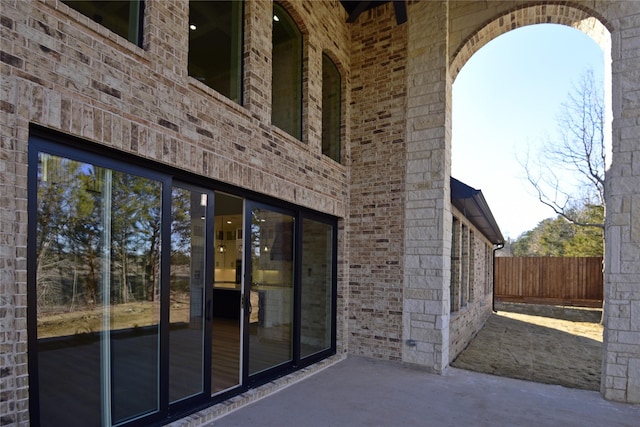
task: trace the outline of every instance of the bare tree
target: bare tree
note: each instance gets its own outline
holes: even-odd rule
[[[595,84],[592,69],[583,74],[579,83],[568,96],[568,101],[562,104],[562,114],[558,117],[559,131],[559,139],[548,142],[544,145],[538,158],[535,167],[531,167],[529,155],[525,162],[520,162],[525,170],[528,180],[538,194],[539,201],[548,206],[556,213],[571,223],[580,226],[604,228],[604,223],[586,220],[578,214],[586,206],[605,206],[604,189],[606,151],[604,133],[604,103],[601,88]],[[575,183],[568,183],[563,177],[565,171],[575,178]]]

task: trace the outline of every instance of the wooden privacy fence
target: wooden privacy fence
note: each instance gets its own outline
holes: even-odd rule
[[[495,284],[494,293],[496,301],[583,306],[590,307],[601,307],[603,299],[603,284],[602,257],[495,257]]]

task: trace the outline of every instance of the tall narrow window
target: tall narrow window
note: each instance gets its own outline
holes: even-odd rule
[[[189,46],[188,65],[189,75],[200,81],[236,102],[241,103],[242,12],[242,0],[233,1],[189,1]]]
[[[289,14],[279,5],[274,4],[273,15],[273,25],[272,40],[273,44],[272,55],[272,123],[298,139],[301,139],[302,129],[302,34]]]
[[[460,295],[461,279],[461,224],[458,218],[453,217],[452,226],[451,260],[451,270],[450,293],[450,311],[453,312],[459,311],[460,307],[460,301],[461,293]]]
[[[465,307],[469,301],[469,233],[469,229],[467,225],[462,224],[461,231],[461,307]]]
[[[333,225],[304,218],[303,222],[302,241],[301,296],[301,324],[300,349],[301,357],[306,357],[328,349],[332,346],[332,307],[334,274],[333,267]]]
[[[492,251],[491,246],[485,245],[485,295],[486,295],[492,292],[492,285],[493,281],[492,272]]]
[[[140,46],[142,39],[142,29],[143,3],[141,0],[119,1],[62,0],[63,3],[83,14],[117,34]]]
[[[327,55],[323,55],[322,70],[322,150],[323,154],[338,162],[341,161],[340,121],[341,111],[341,79],[340,74],[336,66]]]
[[[476,251],[475,247],[476,245],[475,232],[471,230],[469,232],[469,270],[468,301],[473,303],[474,299],[475,286],[476,278],[476,271],[477,266],[476,259]]]

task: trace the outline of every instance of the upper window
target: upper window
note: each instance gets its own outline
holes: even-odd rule
[[[189,75],[200,81],[236,102],[241,103],[242,10],[242,1],[190,1],[189,24],[189,48],[188,63]]]
[[[141,0],[119,1],[66,0],[61,0],[70,7],[87,16],[98,23],[139,46],[141,45],[142,39],[142,29],[143,3]]]
[[[341,76],[336,66],[327,55],[323,55],[322,70],[322,150],[323,154],[340,163],[341,157],[340,125],[341,107]]]
[[[302,34],[291,17],[281,6],[274,4],[273,14],[272,49],[272,123],[298,139],[302,138]]]

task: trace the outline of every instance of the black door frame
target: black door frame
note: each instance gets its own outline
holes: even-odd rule
[[[206,348],[209,353],[205,355],[205,384],[203,393],[169,405],[168,374],[169,277],[170,255],[170,238],[164,238],[162,244],[162,259],[160,331],[160,348],[159,411],[121,423],[122,426],[161,425],[222,401],[272,379],[289,373],[328,357],[336,352],[338,224],[336,218],[258,193],[226,184],[182,170],[128,154],[111,148],[92,144],[83,139],[60,133],[35,125],[30,125],[29,150],[29,175],[28,196],[30,203],[36,199],[37,152],[45,152],[95,164],[99,166],[147,177],[153,177],[163,182],[162,214],[169,218],[171,210],[171,189],[174,185],[202,190],[211,196],[207,208],[207,246],[214,244],[214,224],[215,192],[223,192],[244,199],[244,220],[243,233],[244,255],[243,259],[241,313],[242,318],[241,355],[241,376],[239,385],[211,396],[211,380],[210,375],[212,363],[210,355],[212,322],[206,321]],[[293,297],[292,360],[248,377],[248,329],[244,323],[247,312],[244,304],[251,274],[249,257],[250,213],[255,206],[292,216],[295,220],[293,243],[294,262]],[[332,280],[332,327],[330,348],[300,360],[300,304],[302,219],[311,219],[331,225],[333,229]],[[34,426],[40,425],[37,325],[35,294],[35,244],[27,243],[27,315],[30,419]],[[36,209],[29,205],[28,212],[29,243],[33,241],[36,231]],[[209,309],[213,296],[212,286],[206,286],[205,309]],[[206,283],[213,283],[213,262],[205,267],[209,276]],[[170,221],[164,221],[162,227],[163,236],[170,236]]]
[[[242,384],[244,388],[249,388],[265,379],[274,377],[281,373],[289,371],[296,366],[296,356],[299,352],[297,346],[297,330],[298,326],[296,321],[298,317],[296,299],[298,285],[297,276],[297,265],[299,258],[297,240],[299,217],[296,211],[278,206],[249,199],[245,199],[245,220],[243,236],[244,244],[244,261],[242,305],[244,309],[243,313],[242,368]],[[253,263],[251,257],[251,237],[252,213],[256,208],[290,216],[294,219],[292,242],[292,248],[294,259],[292,283],[293,296],[292,301],[292,356],[290,360],[251,375],[249,371],[250,345],[250,320],[251,308],[250,297],[253,275]]]

